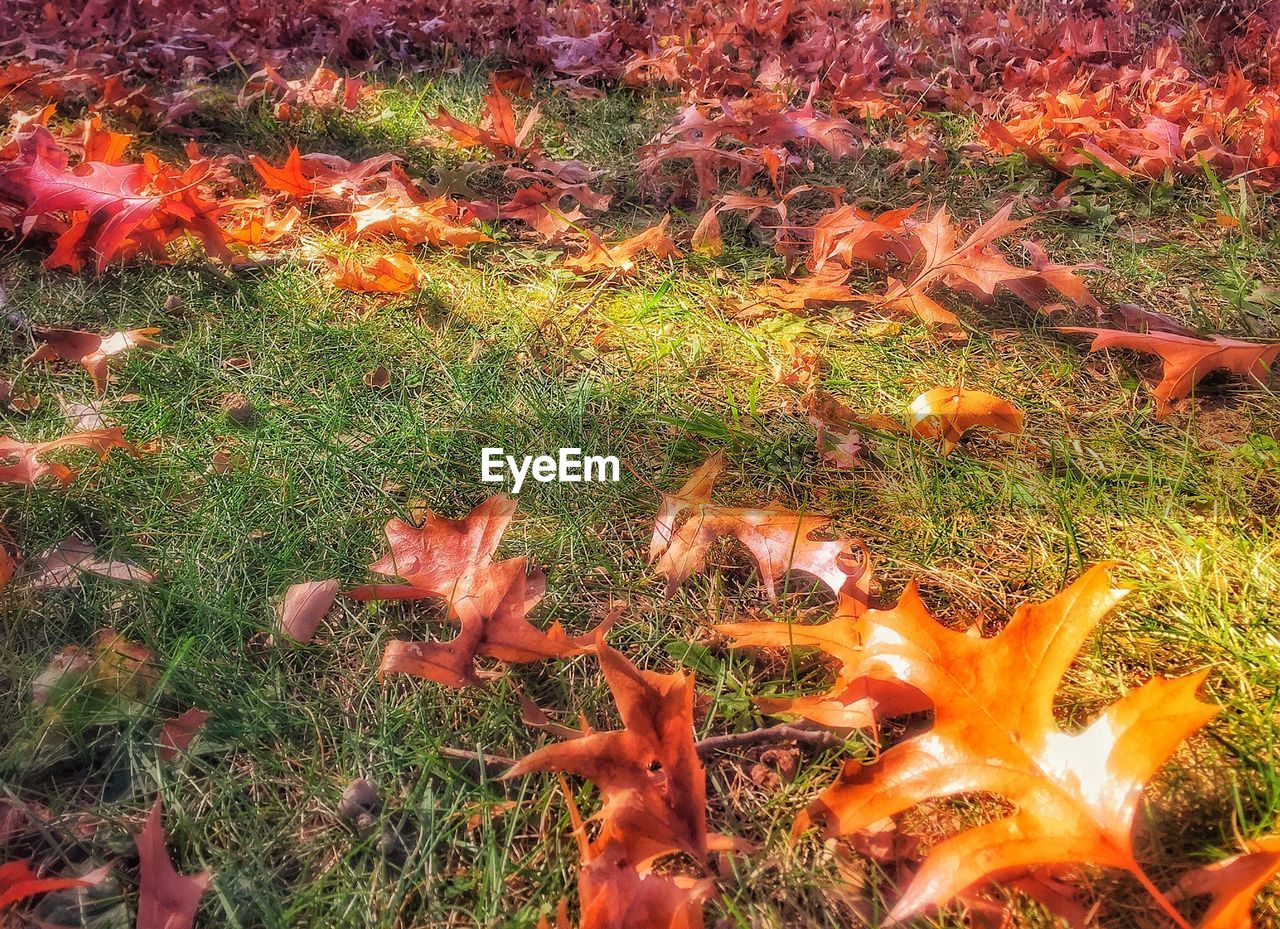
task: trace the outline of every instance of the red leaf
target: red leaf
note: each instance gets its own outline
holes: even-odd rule
[[[174,868],[166,849],[163,829],[161,801],[158,796],[142,831],[134,836],[140,862],[140,877],[136,929],[190,929],[201,898],[207,889],[212,875],[208,870],[192,875],[182,875]]]
[[[171,761],[180,753],[188,750],[192,741],[209,717],[208,713],[198,708],[192,707],[177,717],[164,721],[159,737],[157,754],[162,761]]]

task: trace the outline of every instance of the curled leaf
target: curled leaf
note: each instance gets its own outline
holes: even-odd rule
[[[936,388],[919,395],[909,407],[909,421],[914,437],[922,439],[933,439],[941,437],[943,454],[948,454],[959,442],[966,431],[974,427],[981,426],[1012,435],[1020,435],[1023,430],[1023,413],[1010,402],[985,392],[968,390],[963,388]]]
[[[291,585],[287,590],[279,611],[278,626],[281,634],[294,642],[305,643],[311,641],[321,621],[331,608],[340,586],[336,579],[309,581]]]

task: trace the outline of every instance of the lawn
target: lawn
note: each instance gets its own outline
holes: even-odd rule
[[[57,925],[130,926],[139,882],[131,836],[159,794],[169,849],[180,872],[212,871],[197,926],[534,926],[575,891],[579,862],[564,785],[588,813],[599,803],[589,782],[539,774],[504,781],[504,764],[556,739],[521,719],[524,696],[562,724],[617,728],[617,714],[594,655],[518,665],[483,661],[486,684],[459,689],[377,670],[387,641],[450,635],[438,607],[340,598],[311,643],[286,645],[276,627],[277,606],[290,584],[333,577],[346,589],[368,582],[391,518],[461,517],[499,488],[479,480],[482,448],[537,455],[572,446],[621,459],[619,482],[525,484],[499,552],[546,569],[547,595],[530,619],[581,634],[615,613],[608,643],[641,668],[695,675],[697,738],[775,725],[754,698],[824,690],[830,668],[810,651],[736,650],[712,625],[751,621],[817,622],[831,615],[832,597],[795,575],[771,601],[745,552],[727,544],[671,597],[646,556],[660,499],[717,450],[726,454],[716,502],[829,515],[831,536],[866,542],[877,603],[891,605],[910,581],[948,626],[997,632],[1020,604],[1048,599],[1096,563],[1112,560],[1133,591],[1088,639],[1057,694],[1058,721],[1073,731],[1146,679],[1209,670],[1201,698],[1223,708],[1152,779],[1138,822],[1139,859],[1158,886],[1170,887],[1181,869],[1239,853],[1242,841],[1275,832],[1280,802],[1277,617],[1280,593],[1280,409],[1273,386],[1215,376],[1160,419],[1149,394],[1160,365],[1137,353],[1097,352],[1054,326],[1091,323],[1076,310],[1051,317],[1006,294],[985,307],[960,293],[947,302],[968,324],[968,341],[939,343],[925,324],[864,303],[785,313],[759,297],[766,281],[792,273],[773,247],[772,223],[724,213],[721,255],[686,247],[703,208],[661,196],[637,171],[635,152],[678,116],[679,102],[658,88],[609,86],[601,99],[579,99],[536,77],[543,153],[592,165],[615,200],[597,227],[610,242],[670,217],[683,257],[641,260],[633,274],[575,275],[561,266],[561,250],[504,223],[482,224],[494,241],[457,249],[409,249],[422,281],[407,294],[350,293],[332,286],[325,256],[367,257],[387,250],[310,216],[264,262],[227,269],[192,248],[76,273],[41,267],[48,250],[16,240],[0,260],[10,337],[0,342],[0,373],[39,406],[0,411],[0,434],[36,442],[69,432],[64,403],[96,404],[139,451],[91,462],[69,487],[0,485],[0,526],[27,563],[71,535],[156,573],[150,585],[83,575],[73,584],[38,590],[24,565],[0,597],[0,803],[36,809],[39,826],[0,834],[1,861],[28,856],[55,874],[118,863],[95,888],[51,894],[25,912]],[[1280,337],[1280,247],[1273,199],[1212,171],[1170,182],[1081,169],[1069,209],[1040,209],[1062,177],[1019,156],[973,159],[977,120],[925,112],[949,162],[897,172],[894,153],[875,146],[840,160],[819,153],[805,183],[838,186],[871,212],[919,203],[970,230],[1011,201],[1054,261],[1095,266],[1083,274],[1103,304],[1137,304],[1203,330],[1258,340]],[[792,840],[792,820],[850,759],[870,761],[902,731],[841,731],[836,746],[746,745],[706,756],[707,828],[753,843],[754,852],[721,855],[706,924],[739,927],[878,925],[902,886],[903,873],[811,832]],[[426,183],[475,198],[506,190],[502,171],[480,154],[427,144],[438,108],[475,123],[496,61],[475,60],[447,73],[376,72],[379,89],[351,112],[306,110],[293,122],[275,118],[270,100],[236,101],[244,75],[225,73],[188,118],[206,152],[282,161],[292,147],[356,160],[391,152]],[[86,644],[105,626],[152,651],[162,684],[122,711],[73,699],[58,713],[32,703],[32,683],[65,646]],[[1026,415],[1021,437],[976,430],[951,454],[891,427],[924,390],[957,385],[1007,398]],[[77,365],[22,365],[41,325],[109,332],[155,326],[164,348],[122,355],[104,397]],[[858,466],[840,470],[820,456],[802,399],[818,387],[870,420]],[[1158,926],[1134,880],[1116,870],[1078,868],[1071,875],[1104,926]],[[898,822],[926,846],[1002,811],[998,798],[967,795],[920,804]],[[190,749],[165,762],[156,753],[160,723],[193,706],[210,714]],[[376,784],[382,807],[372,828],[354,829],[340,798],[359,777]],[[1055,925],[1034,902],[1007,891],[1014,926]],[[136,144],[177,160],[184,137],[161,129]],[[918,923],[959,927],[977,916],[957,904]],[[829,201],[800,196],[791,219],[810,225]],[[1261,927],[1280,920],[1280,897],[1263,894],[1255,911]],[[856,268],[853,291],[877,293],[884,271]],[[786,377],[798,358],[818,358],[816,373]]]

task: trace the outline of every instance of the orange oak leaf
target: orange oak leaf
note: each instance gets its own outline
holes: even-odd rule
[[[565,779],[562,774],[559,779],[569,809],[570,819],[582,859],[577,881],[581,917],[578,929],[702,929],[702,904],[716,893],[714,882],[706,878],[699,879],[685,874],[655,873],[652,856],[645,857],[648,847],[633,849],[630,835],[617,830],[606,830],[593,841],[588,837],[586,825]],[[562,898],[558,907],[556,929],[570,929],[565,902]]]
[[[537,750],[521,759],[503,775],[507,779],[535,772],[562,771],[592,780],[601,794],[602,806],[596,817],[602,824],[596,843],[623,841],[629,859],[636,863],[673,852],[683,852],[702,862],[707,853],[705,775],[694,741],[692,677],[680,672],[669,674],[643,671],[601,641],[596,648],[601,668],[616,702],[623,729],[591,733]]]
[[[111,449],[120,448],[136,455],[134,447],[126,441],[119,427],[77,432],[47,442],[29,443],[0,436],[0,481],[34,486],[41,477],[50,476],[58,483],[65,486],[73,480],[77,472],[62,463],[44,461],[43,456],[51,452],[67,448],[88,448],[99,454],[100,460],[104,460]]]
[[[140,879],[138,896],[136,929],[190,929],[199,903],[211,880],[211,873],[207,870],[191,875],[182,875],[175,868],[166,849],[162,820],[161,800],[158,796],[142,831],[134,836],[139,858]]]
[[[167,348],[168,346],[149,338],[160,330],[153,327],[114,332],[107,336],[71,329],[49,328],[33,328],[32,335],[42,343],[24,360],[26,364],[42,361],[46,363],[61,360],[76,362],[85,368],[92,378],[98,394],[104,393],[109,379],[109,360],[137,348]]]
[[[88,885],[93,880],[78,878],[39,878],[31,869],[27,861],[19,860],[0,864],[0,913],[24,899],[50,892],[75,887]]]
[[[1251,913],[1256,895],[1280,874],[1280,836],[1273,835],[1246,842],[1246,852],[1190,871],[1183,875],[1169,894],[1175,902],[1206,895],[1212,897],[1209,907],[1197,925],[1197,929],[1253,929],[1254,923]]]
[[[804,625],[787,622],[752,622],[717,625],[715,631],[733,638],[732,648],[785,648],[812,647],[835,660],[837,668],[833,684],[825,693],[809,696],[755,699],[756,704],[767,714],[799,717],[823,727],[839,730],[867,728],[886,718],[926,710],[930,705],[916,689],[904,685],[882,668],[867,666],[865,659],[869,645],[867,641],[870,630],[862,619],[867,612],[865,599],[857,587],[857,578],[851,576],[840,593],[833,618],[821,624]]]
[[[372,181],[384,179],[383,169],[397,161],[397,156],[387,154],[352,163],[339,157],[321,153],[302,155],[295,146],[280,167],[273,166],[258,155],[250,156],[250,164],[268,189],[301,198],[317,197],[322,199],[339,200],[349,199],[367,187]]]
[[[224,225],[222,231],[227,242],[252,247],[271,244],[288,235],[301,217],[301,213],[296,206],[278,214],[268,205],[235,215],[233,221]]]
[[[852,546],[861,546],[854,540],[822,540],[811,538],[830,524],[830,518],[787,510],[775,503],[762,508],[714,506],[709,500],[712,487],[724,464],[723,454],[718,452],[701,465],[675,494],[662,493],[650,546],[649,560],[667,580],[667,596],[672,596],[688,577],[705,569],[707,552],[719,539],[734,538],[743,544],[756,560],[767,595],[776,600],[778,580],[791,571],[813,575],[835,593],[841,590],[849,574],[842,565]],[[869,590],[870,572],[862,571],[860,585],[863,595]]]
[[[401,253],[391,253],[376,257],[367,262],[345,261],[329,258],[331,270],[329,281],[338,288],[356,292],[403,293],[415,290],[422,274],[409,255]]]
[[[945,388],[939,387],[923,393],[912,402],[908,410],[909,421],[914,437],[921,439],[941,439],[942,454],[949,454],[959,442],[968,429],[978,426],[989,428],[1012,435],[1020,435],[1023,430],[1023,413],[1009,401],[987,393],[959,388]]]
[[[1266,381],[1270,368],[1280,354],[1280,341],[1263,343],[1242,341],[1217,335],[1201,338],[1183,334],[1153,331],[1144,333],[1084,327],[1060,327],[1058,331],[1073,333],[1087,333],[1094,337],[1090,351],[1112,348],[1121,348],[1159,356],[1163,364],[1162,378],[1151,393],[1156,400],[1157,416],[1162,417],[1170,412],[1172,402],[1189,396],[1199,382],[1214,371],[1223,370],[1248,378],[1260,384]]]
[[[178,716],[164,721],[159,735],[157,754],[162,761],[171,761],[180,753],[188,750],[192,742],[209,717],[209,713],[193,706]]]
[[[817,272],[833,262],[847,269],[857,262],[884,268],[886,258],[892,256],[904,260],[910,260],[911,251],[904,241],[908,236],[903,224],[917,211],[918,205],[884,212],[875,217],[851,204],[845,204],[825,213],[812,228],[813,234],[809,264],[811,270]]]
[[[837,263],[828,263],[814,273],[795,281],[784,279],[773,279],[760,286],[758,292],[762,300],[772,306],[800,314],[815,305],[846,303],[857,301],[858,297],[847,283],[850,273],[849,269]]]
[[[515,511],[515,501],[496,494],[480,504],[465,519],[453,520],[428,512],[421,528],[394,519],[385,527],[391,553],[369,567],[376,573],[404,578],[408,584],[371,584],[354,588],[348,595],[356,599],[414,600],[433,597],[445,601],[450,619],[460,622],[459,635],[449,642],[414,642],[394,640],[387,645],[378,674],[405,673],[454,687],[480,683],[474,662],[478,655],[508,662],[526,662],[581,654],[594,650],[595,632],[570,637],[557,621],[543,632],[525,618],[542,598],[546,580],[541,570],[527,571],[523,556],[494,563],[493,555]],[[607,619],[596,632],[608,627]]]
[[[518,129],[511,99],[504,94],[494,75],[490,75],[490,92],[483,97],[482,123],[487,124],[490,128],[469,124],[452,116],[442,106],[429,123],[445,132],[451,138],[453,147],[461,149],[484,147],[496,156],[513,155],[521,157],[538,152],[539,144],[536,139],[526,146],[525,141],[540,117],[540,108],[536,106],[531,109]]]
[[[995,240],[1022,228],[1030,220],[1010,221],[1012,204],[1006,206],[975,230],[957,246],[958,233],[951,223],[946,207],[941,207],[930,219],[913,227],[922,262],[910,283],[915,292],[922,293],[938,282],[986,300],[994,296],[997,287],[1036,275],[1035,270],[1018,268],[1010,264],[994,245]]]
[[[352,197],[353,210],[345,227],[354,236],[391,235],[411,245],[427,243],[435,247],[446,246],[464,248],[474,243],[491,241],[490,237],[479,229],[466,225],[474,218],[469,210],[445,195],[429,198],[396,165],[382,181],[381,189]]]
[[[334,579],[319,581],[309,581],[291,585],[286,592],[278,614],[278,627],[281,634],[292,641],[302,643],[310,642],[320,622],[329,611],[339,591],[339,582]]]
[[[590,273],[600,271],[611,271],[627,275],[634,271],[638,257],[645,252],[659,259],[670,257],[680,257],[682,253],[666,233],[671,218],[668,214],[656,225],[613,245],[606,244],[593,232],[587,229],[588,247],[582,254],[566,258],[564,262],[564,268],[577,273]]]
[[[892,918],[901,919],[948,902],[962,892],[989,879],[1023,875],[1036,866],[1084,863],[1131,872],[1182,929],[1188,925],[1147,877],[1134,856],[1132,834],[1145,784],[1184,741],[1219,711],[1195,698],[1207,671],[1172,680],[1156,678],[1124,695],[1081,732],[1065,732],[1056,723],[1052,705],[1062,678],[1089,634],[1127,592],[1112,585],[1110,564],[1097,565],[1050,601],[1021,606],[998,636],[983,638],[944,627],[929,613],[912,584],[892,610],[867,612],[864,668],[896,677],[925,696],[935,708],[930,729],[893,747],[868,766],[853,760],[796,821],[797,833],[815,821],[824,821],[828,836],[846,836],[930,799],[968,793],[992,793],[1015,805],[1013,814],[961,833],[935,846],[893,909]]]

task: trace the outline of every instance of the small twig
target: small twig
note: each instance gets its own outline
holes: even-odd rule
[[[437,750],[441,756],[476,765],[487,775],[501,775],[515,763],[515,759],[500,754],[455,748],[450,746],[439,746]]]
[[[842,740],[829,731],[808,728],[797,724],[786,723],[770,727],[739,733],[733,733],[709,737],[696,742],[696,751],[701,758],[716,752],[747,748],[759,745],[780,742],[794,742],[798,745],[817,749],[834,747],[842,744]]]

